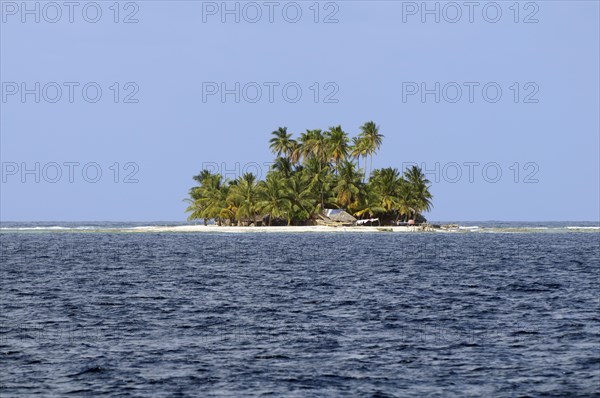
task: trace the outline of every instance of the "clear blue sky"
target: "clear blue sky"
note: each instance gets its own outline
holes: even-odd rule
[[[185,197],[203,163],[224,163],[230,177],[249,163],[264,164],[272,159],[267,143],[270,132],[282,125],[294,132],[340,124],[353,136],[364,121],[376,120],[386,138],[373,166],[401,168],[406,161],[425,165],[433,182],[434,208],[428,217],[433,220],[600,220],[599,129],[599,3],[595,1],[558,1],[520,2],[518,17],[512,1],[498,3],[503,14],[495,24],[496,8],[483,2],[472,10],[462,5],[458,22],[457,9],[440,4],[440,23],[435,23],[435,15],[421,15],[421,2],[359,1],[321,2],[316,24],[314,2],[297,2],[303,14],[295,24],[296,6],[285,1],[274,5],[271,24],[268,6],[258,1],[263,16],[255,23],[256,9],[240,3],[240,23],[235,23],[235,15],[222,14],[221,2],[179,1],[142,1],[126,6],[124,1],[117,17],[111,0],[98,2],[103,13],[96,24],[96,6],[55,9],[39,2],[39,24],[15,2],[2,1],[1,42],[1,158],[2,162],[1,219],[7,221],[43,220],[185,220]],[[262,87],[262,97],[254,104],[256,86],[248,85],[237,104],[234,95],[209,94],[223,81],[231,89],[254,81]],[[93,81],[102,89],[102,97],[94,104],[83,99],[82,86]],[[407,94],[423,83],[431,90],[440,82],[440,102],[436,104],[434,95]],[[40,103],[35,103],[35,93],[22,96],[22,83],[35,92],[35,83],[40,82]],[[138,103],[124,103],[125,96],[136,91]],[[466,83],[476,83],[472,104]],[[300,100],[291,103],[298,85],[303,90]],[[89,84],[86,99],[93,100],[96,88]],[[462,87],[462,98],[453,104],[457,85]],[[496,87],[503,89],[499,101],[492,102]],[[315,82],[319,83],[319,103],[314,103]],[[55,104],[56,86],[61,86],[62,96]],[[103,174],[97,183],[93,182],[98,166]],[[273,102],[269,101],[269,82],[273,83]],[[489,82],[488,96],[484,98],[481,88]],[[291,81],[287,95],[282,95],[282,87]],[[138,19],[138,23],[122,23],[125,18]],[[73,104],[69,100],[69,83],[73,89]],[[120,174],[116,177],[114,162],[119,162]],[[23,175],[22,165],[35,171]],[[463,176],[456,175],[458,164]]]

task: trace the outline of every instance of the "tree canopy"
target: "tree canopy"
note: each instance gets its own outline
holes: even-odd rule
[[[358,135],[350,138],[341,126],[334,126],[325,131],[318,129],[304,131],[296,140],[286,127],[280,127],[271,133],[269,148],[276,157],[264,180],[259,181],[254,174],[247,173],[233,180],[228,180],[207,170],[203,170],[193,178],[198,184],[189,190],[188,220],[202,220],[206,223],[212,220],[219,225],[250,225],[262,220],[268,225],[310,225],[325,208],[340,208],[360,219],[377,217],[385,223],[393,224],[399,221],[424,220],[422,214],[432,209],[432,196],[429,190],[431,184],[419,167],[414,166],[402,171],[391,167],[372,170],[373,157],[382,145],[384,136],[375,122],[370,121],[363,124]]]

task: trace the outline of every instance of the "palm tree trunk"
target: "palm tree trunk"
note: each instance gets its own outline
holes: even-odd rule
[[[365,160],[364,158],[365,162],[364,161],[365,165],[365,174],[364,172],[362,181],[364,184],[366,177],[366,165],[367,167],[366,163],[367,159],[366,161],[366,153],[365,155]]]

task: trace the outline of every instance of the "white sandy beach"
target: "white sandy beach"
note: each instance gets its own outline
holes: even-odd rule
[[[183,226],[165,226],[141,227],[135,228],[135,231],[142,232],[195,232],[218,233],[288,233],[327,232],[370,233],[393,232],[412,232],[419,231],[418,227],[399,226],[391,227],[368,227],[364,226],[356,227],[341,227],[319,226],[272,226],[252,227],[224,226],[210,225],[206,226],[202,225],[187,225]]]

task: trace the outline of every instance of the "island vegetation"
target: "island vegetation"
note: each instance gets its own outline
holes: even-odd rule
[[[264,180],[259,181],[253,173],[247,173],[234,180],[228,180],[205,169],[192,178],[199,184],[189,190],[189,220],[204,220],[205,225],[211,220],[220,225],[312,225],[316,222],[325,209],[342,209],[358,219],[377,219],[380,224],[392,225],[413,220],[418,223],[424,221],[423,213],[432,208],[432,196],[429,190],[430,184],[418,166],[411,166],[402,172],[392,167],[372,170],[373,157],[381,147],[384,138],[375,122],[371,121],[362,124],[358,136],[350,138],[340,125],[326,130],[308,130],[295,139],[284,126],[273,132],[270,141],[270,149],[276,157]]]

